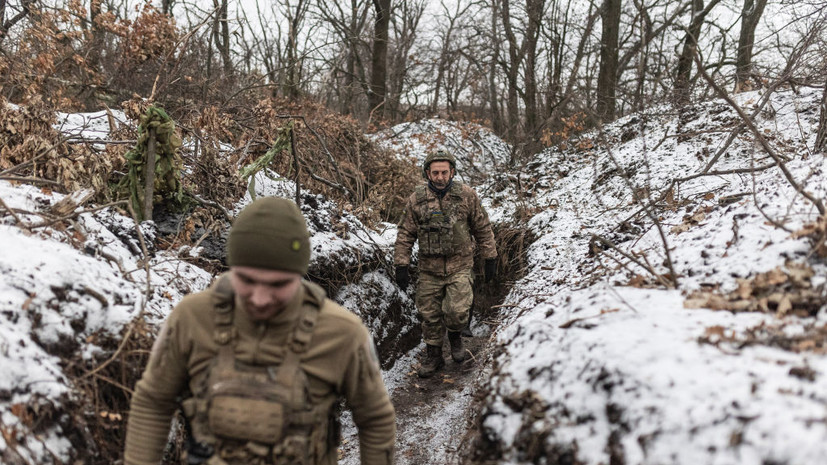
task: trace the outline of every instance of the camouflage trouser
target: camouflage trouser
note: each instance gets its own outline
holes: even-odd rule
[[[473,300],[473,277],[471,269],[456,272],[444,277],[435,275],[425,272],[420,272],[416,293],[416,306],[423,320],[422,325],[423,339],[426,344],[442,346],[445,329],[455,332],[461,331],[468,323],[469,313]]]

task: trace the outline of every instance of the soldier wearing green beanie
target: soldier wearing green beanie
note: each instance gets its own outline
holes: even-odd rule
[[[350,408],[359,432],[362,465],[392,465],[395,436],[395,413],[382,380],[372,339],[362,321],[355,315],[326,297],[322,288],[302,279],[310,262],[310,236],[300,210],[291,200],[269,197],[256,200],[239,212],[227,239],[227,262],[231,270],[217,279],[207,290],[187,296],[175,307],[159,333],[141,380],[136,384],[128,420],[124,461],[126,465],[158,465],[168,438],[172,416],[180,404],[188,431],[187,464],[233,465],[322,465],[336,464],[340,430],[334,407],[343,398]]]

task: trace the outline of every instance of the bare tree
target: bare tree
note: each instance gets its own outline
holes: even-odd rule
[[[692,65],[697,48],[698,42],[702,27],[708,14],[721,0],[712,0],[704,7],[704,0],[692,0],[691,18],[689,24],[686,28],[683,42],[682,51],[679,57],[675,74],[673,99],[676,105],[684,105],[690,102],[691,82]]]
[[[213,6],[215,10],[215,14],[212,31],[213,41],[221,57],[223,66],[224,75],[228,76],[232,74],[232,64],[230,52],[231,45],[230,40],[228,8],[228,0],[213,0]]]
[[[330,54],[327,63],[331,77],[335,84],[323,90],[323,95],[328,95],[327,102],[344,114],[358,114],[357,106],[364,108],[366,104],[363,99],[361,104],[356,103],[359,95],[363,98],[369,93],[365,62],[370,55],[369,43],[363,38],[366,34],[366,25],[369,17],[371,4],[368,0],[350,0],[350,3],[321,1],[316,2],[319,19],[330,27],[333,39],[331,42],[337,44],[341,48]]]
[[[391,10],[391,0],[373,0],[375,15],[373,46],[373,50],[371,58],[371,73],[368,100],[371,115],[378,110],[379,119],[384,119],[384,114],[386,110],[386,90],[387,60],[390,14]]]
[[[27,16],[28,16],[36,1],[37,0],[22,0],[19,5],[11,5],[7,3],[7,0],[0,0],[0,44],[4,40],[11,28]]]
[[[600,67],[597,86],[597,102],[596,115],[598,119],[604,122],[609,122],[614,119],[616,106],[616,92],[619,54],[618,45],[620,29],[621,5],[621,0],[604,0],[601,10],[602,28],[600,55]]]
[[[736,62],[736,75],[735,92],[751,90],[753,86],[752,77],[753,72],[752,67],[752,57],[755,38],[755,30],[766,6],[767,0],[745,0],[741,14],[741,29],[739,37]]]
[[[827,157],[827,83],[825,85],[820,104],[820,116],[816,140],[814,146],[814,151],[820,151],[825,153]]]
[[[506,105],[509,123],[506,127],[506,132],[511,140],[516,140],[521,133],[533,135],[537,129],[536,76],[535,71],[538,39],[540,35],[545,0],[526,0],[525,5],[525,23],[519,27],[525,32],[519,38],[514,23],[518,20],[514,17],[510,0],[501,0],[500,7],[500,15],[507,45],[508,59],[500,62],[506,77],[507,89]],[[525,106],[525,126],[521,129],[521,120],[519,100],[521,95]],[[522,70],[523,82],[519,82]]]
[[[631,68],[632,60],[636,58],[635,66],[635,78],[633,90],[633,101],[632,110],[641,111],[648,102],[645,100],[647,96],[651,99],[657,92],[646,92],[646,85],[648,81],[657,81],[663,67],[661,63],[666,63],[665,54],[658,50],[649,49],[655,41],[660,38],[661,42],[666,31],[674,26],[680,16],[684,15],[691,6],[691,2],[679,1],[674,9],[665,13],[661,21],[650,15],[650,11],[660,8],[667,8],[672,2],[668,0],[656,0],[651,4],[647,4],[642,0],[633,0],[636,12],[634,22],[638,23],[639,39],[624,51],[619,59],[618,68],[620,73]]]
[[[409,58],[412,54],[417,37],[419,23],[423,15],[427,2],[423,0],[406,0],[398,3],[391,15],[391,22],[393,26],[394,36],[391,56],[389,60],[389,72],[387,90],[387,116],[392,121],[399,121],[402,115],[401,100],[409,70]]]
[[[299,96],[302,77],[302,65],[301,54],[299,50],[298,37],[308,9],[308,2],[305,0],[297,0],[295,4],[288,0],[282,0],[283,12],[285,14],[288,24],[288,30],[286,52],[286,78],[283,85],[285,95],[295,98]]]

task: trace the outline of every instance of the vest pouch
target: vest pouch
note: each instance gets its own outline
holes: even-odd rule
[[[418,233],[420,253],[425,256],[447,256],[453,254],[454,250],[454,229],[451,224],[443,220],[441,213],[438,220],[432,216],[432,220],[429,224],[421,225]]]
[[[250,398],[228,395],[217,395],[212,398],[208,412],[208,423],[211,430],[215,435],[226,438],[248,441],[250,440],[266,444],[274,444],[281,440],[284,430],[284,406],[280,403],[271,400]]]

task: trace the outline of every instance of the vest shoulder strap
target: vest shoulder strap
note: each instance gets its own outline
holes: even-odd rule
[[[215,329],[214,340],[221,346],[227,346],[235,337],[235,328],[233,324],[233,313],[235,296],[231,285],[229,273],[224,273],[218,279],[216,283],[212,288],[212,303],[215,310],[213,315],[215,324]]]
[[[292,387],[297,373],[300,368],[300,357],[308,350],[325,297],[325,292],[321,287],[315,284],[302,281],[306,291],[306,305],[293,330],[288,344],[288,348],[285,352],[285,357],[275,376],[275,383],[287,392]]]

